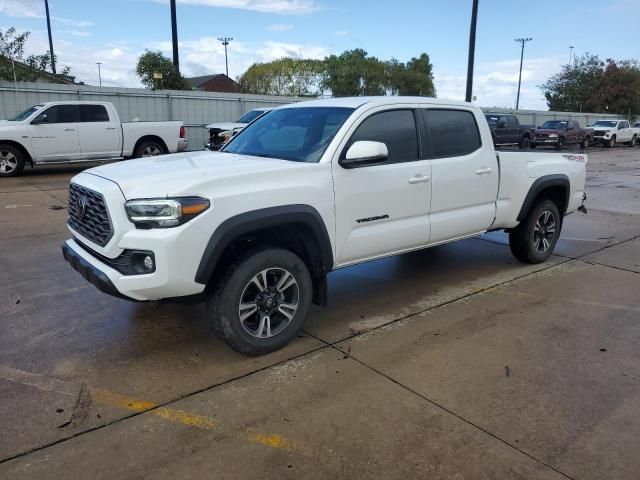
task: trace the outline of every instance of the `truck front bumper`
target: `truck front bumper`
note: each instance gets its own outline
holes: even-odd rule
[[[107,274],[86,260],[69,245],[69,242],[65,242],[62,247],[63,258],[84,278],[90,283],[104,293],[117,297],[133,301],[138,301],[122,294],[116,288]]]

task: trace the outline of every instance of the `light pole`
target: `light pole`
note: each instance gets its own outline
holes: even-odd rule
[[[171,18],[172,36],[173,58],[173,63],[176,70],[179,74],[179,67],[178,44],[177,25],[176,2],[175,0],[170,1]]]
[[[54,75],[56,74],[55,59],[53,47],[52,36],[49,11],[48,0],[45,0],[45,6],[47,25],[48,31],[48,35],[50,50],[52,72]]]
[[[570,51],[569,62],[569,66],[571,66],[571,61],[573,56],[573,52],[574,46],[569,46]]]
[[[101,86],[102,85],[101,80],[101,66],[102,62],[96,62],[97,66],[98,66],[99,82],[99,86]]]
[[[471,102],[472,98],[473,72],[474,66],[475,45],[476,29],[478,5],[479,1],[477,0],[473,0],[472,11],[469,40],[468,63],[466,93],[465,102]]]
[[[228,68],[228,64],[227,47],[229,44],[233,39],[232,37],[218,37],[217,39],[224,45],[225,51],[225,56],[226,76],[228,77],[229,72]]]
[[[524,47],[526,42],[533,40],[530,36],[526,38],[516,38],[515,41],[521,43],[521,55],[519,75],[517,95],[516,106],[517,111],[519,107],[519,102],[521,85],[521,81],[523,62]]]

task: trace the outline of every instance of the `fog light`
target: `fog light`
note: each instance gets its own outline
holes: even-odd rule
[[[148,255],[144,257],[143,264],[145,268],[149,271],[152,271],[154,268],[154,262],[152,257]]]

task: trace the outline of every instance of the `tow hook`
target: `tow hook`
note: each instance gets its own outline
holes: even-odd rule
[[[583,192],[583,197],[581,206],[580,207],[579,206],[577,210],[585,214],[587,214],[588,213],[586,207],[584,206],[584,202],[585,202],[587,198],[586,193]]]

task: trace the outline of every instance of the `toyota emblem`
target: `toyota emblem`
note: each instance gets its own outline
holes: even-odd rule
[[[86,213],[86,210],[88,201],[87,197],[83,195],[79,195],[76,200],[76,203],[77,215],[80,221],[81,220],[83,219]]]

